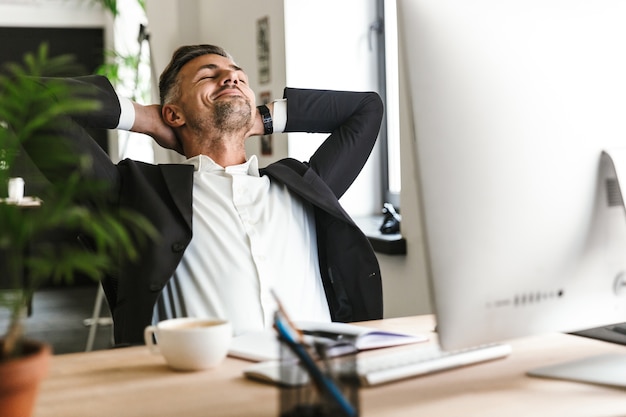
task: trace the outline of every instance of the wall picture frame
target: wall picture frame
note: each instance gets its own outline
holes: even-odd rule
[[[259,84],[265,84],[269,83],[271,79],[270,50],[270,37],[269,16],[266,16],[257,20],[257,49],[258,71]]]

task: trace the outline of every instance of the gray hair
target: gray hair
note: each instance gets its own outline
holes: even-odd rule
[[[183,66],[190,61],[200,56],[211,54],[219,55],[233,60],[232,56],[222,48],[217,46],[205,44],[180,46],[173,54],[169,63],[162,73],[159,80],[159,92],[161,105],[172,102],[180,96],[180,86],[178,78],[178,74]]]

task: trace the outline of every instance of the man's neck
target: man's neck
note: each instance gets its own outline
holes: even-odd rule
[[[246,162],[246,157],[245,152],[232,152],[229,151],[225,152],[218,153],[212,152],[204,152],[200,154],[208,156],[216,163],[222,167],[227,167],[241,164]]]
[[[225,135],[216,140],[206,141],[192,141],[189,146],[185,150],[185,155],[189,158],[198,155],[205,155],[210,157],[214,162],[223,167],[242,164],[246,161],[246,155],[244,141],[240,136],[231,136]]]

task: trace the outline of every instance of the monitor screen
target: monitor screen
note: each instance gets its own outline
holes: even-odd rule
[[[626,215],[611,157],[603,157],[604,150],[615,156],[626,142],[626,2],[618,0],[398,0],[401,88],[410,98],[420,202],[434,306],[442,348],[454,349],[551,331],[571,331],[626,321]]]

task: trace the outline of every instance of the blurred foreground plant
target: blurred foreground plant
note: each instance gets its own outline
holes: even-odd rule
[[[4,199],[0,202],[0,251],[4,256],[4,265],[0,265],[0,282],[8,283],[9,291],[0,289],[0,308],[10,310],[10,322],[2,339],[0,362],[20,356],[23,337],[23,319],[35,291],[48,281],[71,283],[78,274],[99,280],[116,269],[122,259],[137,259],[139,246],[147,239],[157,238],[157,232],[146,219],[136,213],[111,209],[106,203],[108,192],[106,184],[90,178],[91,158],[87,155],[77,154],[70,149],[69,143],[61,134],[61,123],[67,123],[67,114],[77,115],[99,109],[99,102],[85,98],[86,94],[52,77],[65,73],[73,61],[70,56],[50,57],[44,44],[35,54],[26,54],[23,64],[11,63],[0,76],[0,186],[6,190],[9,178],[13,176],[14,165],[19,157],[23,155],[25,146],[32,152],[41,153],[36,159],[45,163],[42,171],[57,174],[40,196],[42,203],[36,207],[26,207]],[[61,231],[73,236],[80,236],[85,245],[72,240],[52,241],[46,238]],[[45,89],[42,84],[42,77],[46,77]]]

